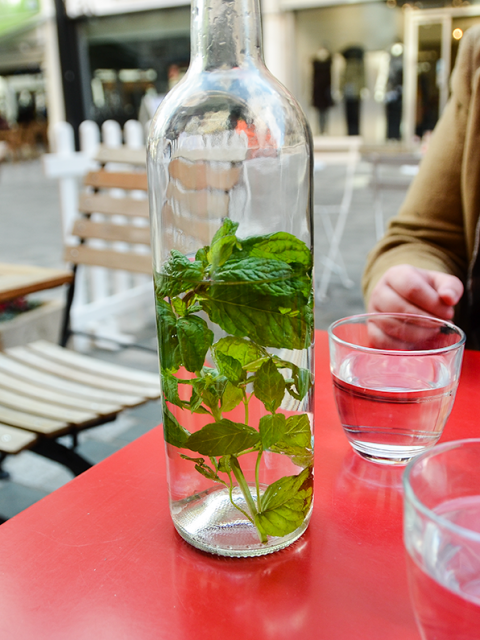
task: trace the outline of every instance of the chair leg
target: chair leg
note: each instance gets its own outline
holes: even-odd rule
[[[46,438],[38,440],[31,450],[37,454],[59,463],[70,469],[76,477],[94,465],[89,462],[79,454],[53,439],[47,439]]]
[[[0,452],[0,480],[6,480],[10,478],[10,473],[6,471],[2,468],[2,464],[6,457],[6,453]],[[0,524],[1,522],[1,516],[0,518]]]

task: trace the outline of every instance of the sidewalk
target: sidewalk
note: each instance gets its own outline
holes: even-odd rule
[[[0,165],[0,261],[51,267],[63,267],[58,188],[56,181],[45,178],[40,160]],[[375,243],[375,226],[371,191],[368,186],[371,173],[370,165],[363,161],[357,168],[352,205],[340,248],[347,271],[354,285],[347,290],[340,282],[338,277],[333,273],[325,302],[315,304],[316,329],[326,329],[330,323],[341,317],[365,311],[359,284],[367,253]],[[11,517],[72,479],[72,475],[62,466],[26,451],[19,455],[7,458],[2,467],[10,473],[11,479],[0,481],[0,514]],[[105,458],[152,428],[160,421],[160,409],[156,401],[139,408],[126,411],[114,422],[79,434],[79,453],[95,463]],[[326,204],[338,202],[342,194],[343,168],[331,166],[320,173],[315,184],[315,202]],[[158,365],[156,355],[132,350],[118,352],[97,351],[95,356],[156,372]],[[323,227],[320,221],[315,220],[315,255],[317,284],[321,276],[320,258],[327,248]],[[401,192],[391,192],[386,199],[386,219],[395,213],[403,198]],[[140,337],[151,346],[155,345],[155,326],[147,328]],[[58,290],[44,295],[51,297],[64,295]]]

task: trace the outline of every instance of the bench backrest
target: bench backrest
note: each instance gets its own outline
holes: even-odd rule
[[[83,181],[84,189],[79,198],[79,217],[75,220],[70,234],[78,239],[78,244],[65,246],[64,259],[70,263],[104,267],[110,269],[119,269],[136,273],[151,274],[152,270],[150,251],[139,252],[138,245],[145,248],[150,246],[150,235],[148,221],[147,181],[145,167],[118,171],[108,171],[103,167],[97,170],[88,172]],[[101,159],[105,154],[98,154]],[[115,155],[109,152],[110,158]]]

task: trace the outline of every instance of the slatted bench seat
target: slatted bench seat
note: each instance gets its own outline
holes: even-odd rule
[[[99,169],[88,173],[83,181],[85,189],[79,199],[78,215],[69,233],[70,240],[76,238],[76,244],[67,244],[64,250],[65,260],[72,265],[74,277],[70,279],[61,346],[42,340],[0,351],[0,462],[7,455],[17,454],[26,448],[67,466],[75,475],[81,473],[92,465],[75,451],[78,433],[113,420],[124,410],[160,398],[160,375],[110,363],[66,348],[71,333],[70,314],[78,268],[93,266],[152,276],[148,220],[147,181],[145,166],[145,150],[113,149],[101,147],[96,159],[102,164]],[[72,448],[65,446],[56,439],[66,435],[72,436]],[[103,165],[107,162],[114,162],[115,170],[109,171]],[[121,171],[121,162],[128,162],[128,167]],[[52,282],[52,287],[69,281],[65,279],[61,282]]]

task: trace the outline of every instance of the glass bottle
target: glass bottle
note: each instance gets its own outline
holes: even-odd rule
[[[171,514],[175,527],[184,539],[201,550],[228,556],[258,556],[284,548],[299,538],[308,526],[313,503],[313,302],[312,147],[310,130],[298,103],[265,67],[262,51],[259,0],[192,0],[191,61],[186,75],[167,95],[151,122],[147,156],[158,337],[163,400],[162,405]]]

